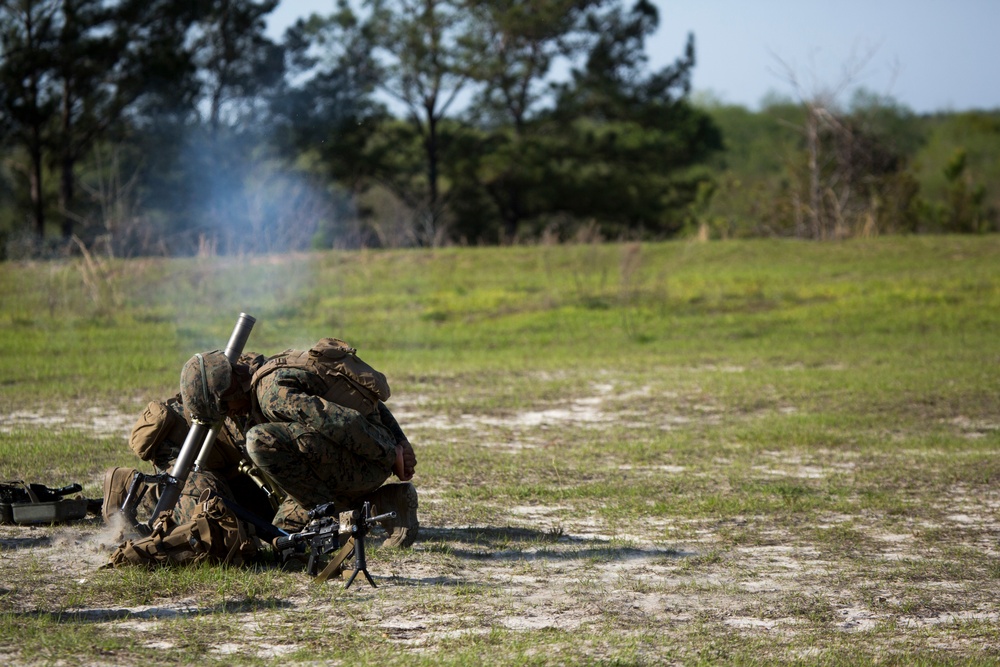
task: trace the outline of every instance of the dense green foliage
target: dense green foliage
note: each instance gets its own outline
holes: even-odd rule
[[[676,63],[657,72],[645,67],[645,40],[658,26],[657,10],[645,0],[567,0],[536,11],[534,1],[467,2],[463,0],[338,2],[330,14],[297,22],[278,43],[265,35],[265,19],[278,0],[185,1],[13,0],[0,4],[0,29],[4,36],[0,62],[0,143],[11,156],[0,176],[0,231],[7,256],[26,256],[45,237],[78,235],[91,250],[99,239],[113,255],[294,250],[317,246],[396,246],[509,241],[542,233],[572,234],[581,221],[595,220],[607,235],[660,236],[676,233],[704,175],[687,171],[721,145],[709,116],[687,103],[688,81],[694,62],[693,39]],[[559,69],[570,72],[555,87]]]

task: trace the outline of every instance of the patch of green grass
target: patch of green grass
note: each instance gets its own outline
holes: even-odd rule
[[[53,565],[35,554],[50,538],[1,537],[0,648],[16,664],[52,664],[78,654],[81,663],[258,664],[325,662],[396,664],[591,664],[992,664],[1000,623],[983,611],[996,610],[995,495],[1000,472],[1000,236],[890,238],[823,244],[777,241],[333,252],[284,257],[109,261],[99,276],[74,261],[0,265],[0,478],[85,483],[87,496],[100,494],[100,473],[111,465],[135,465],[121,433],[95,430],[103,412],[137,415],[147,400],[175,393],[181,364],[195,352],[223,346],[240,311],[258,317],[248,347],[267,355],[333,335],[356,344],[362,357],[387,373],[419,460],[422,539],[403,555],[373,546],[369,557],[381,588],[312,587],[302,574],[269,567],[102,571],[68,581],[54,579]],[[845,626],[845,609],[869,613],[863,629]],[[149,649],[154,639],[170,645],[161,654]]]
[[[98,437],[76,425],[60,422],[61,427],[30,426],[22,424],[0,432],[0,480],[14,479],[60,486],[73,482],[84,484],[84,492],[94,497],[100,497],[102,491],[98,487],[102,471],[113,465],[125,465],[134,466],[140,463],[131,453],[121,435]]]

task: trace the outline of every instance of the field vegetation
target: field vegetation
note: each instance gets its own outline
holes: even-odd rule
[[[331,335],[346,339],[391,380],[393,409],[417,449],[422,537],[410,551],[369,550],[369,566],[380,587],[311,585],[306,574],[263,563],[247,568],[203,567],[154,571],[98,569],[113,547],[98,520],[49,527],[0,526],[0,652],[6,664],[496,664],[899,664],[996,664],[1000,644],[1000,236],[906,236],[823,243],[769,240],[359,251],[261,256],[118,260],[93,257],[0,265],[0,479],[84,484],[86,496],[100,496],[101,473],[111,465],[136,465],[124,439],[146,401],[175,393],[181,364],[195,352],[223,346],[241,310],[258,318],[248,348],[268,355]]]

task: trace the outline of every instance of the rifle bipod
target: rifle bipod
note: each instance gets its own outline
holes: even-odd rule
[[[372,587],[377,587],[367,568],[365,544],[365,539],[372,525],[380,521],[396,518],[396,512],[389,512],[375,516],[370,516],[371,504],[367,501],[362,504],[361,510],[353,510],[350,528],[351,536],[340,550],[337,555],[317,577],[316,582],[321,583],[327,579],[330,575],[340,569],[344,560],[353,552],[354,556],[354,568],[345,585],[345,590],[350,587],[359,573],[363,574]]]
[[[336,514],[333,502],[321,505],[308,512],[310,521],[301,532],[277,538],[272,544],[278,551],[288,553],[297,545],[307,544],[310,549],[306,571],[315,577],[315,584],[323,583],[332,575],[342,572],[344,562],[353,552],[354,558],[354,568],[345,585],[345,590],[350,587],[359,573],[363,574],[372,587],[377,587],[367,568],[365,539],[372,525],[384,520],[396,518],[396,512],[390,512],[370,517],[371,503],[366,501],[360,508],[343,514],[350,517],[349,525],[344,525],[331,515]],[[322,570],[318,572],[319,558],[333,551],[338,547],[340,533],[351,535]]]

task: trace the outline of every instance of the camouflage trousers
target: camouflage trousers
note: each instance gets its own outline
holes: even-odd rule
[[[305,511],[323,503],[335,502],[346,507],[356,499],[375,490],[389,477],[391,470],[380,463],[360,457],[333,440],[296,423],[266,423],[252,428],[247,435],[246,446],[251,459],[289,496],[279,508],[273,523],[286,530],[296,530],[306,523]]]

